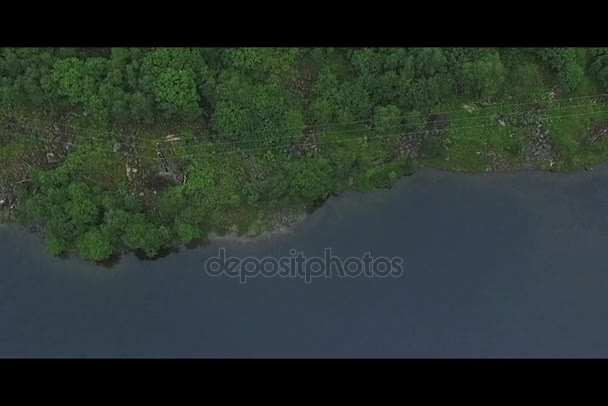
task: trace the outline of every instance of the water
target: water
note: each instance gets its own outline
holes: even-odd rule
[[[608,166],[593,171],[572,173],[462,174],[425,170],[400,182],[395,188],[366,194],[350,193],[329,201],[291,234],[255,243],[217,243],[150,262],[128,255],[110,270],[75,259],[63,260],[49,256],[39,238],[12,227],[0,226],[0,357],[512,357],[608,357]],[[370,250],[373,256],[402,256],[405,260],[405,273],[399,278],[314,279],[308,286],[301,279],[255,278],[244,284],[227,277],[211,277],[204,273],[203,262],[225,246],[229,255],[284,256],[294,247],[308,255],[322,255],[326,246],[342,257],[359,256]]]

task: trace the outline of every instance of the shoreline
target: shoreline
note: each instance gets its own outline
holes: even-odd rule
[[[283,218],[279,219],[280,223],[275,223],[276,227],[271,226],[264,230],[257,233],[248,232],[240,236],[234,226],[228,233],[223,235],[218,233],[215,231],[210,232],[206,238],[209,242],[222,241],[226,241],[242,243],[254,243],[280,235],[292,234],[293,230],[293,227],[305,221],[312,213],[308,213],[303,211],[291,213],[291,216],[286,220]],[[283,217],[279,212],[278,217]]]
[[[307,211],[303,209],[295,210],[280,210],[272,214],[260,216],[257,223],[258,229],[241,234],[238,233],[238,227],[234,224],[227,233],[221,234],[216,231],[210,231],[205,238],[188,243],[178,242],[164,249],[164,254],[160,254],[155,258],[145,260],[156,260],[180,252],[185,249],[193,249],[206,246],[216,242],[228,242],[242,244],[253,244],[280,236],[292,234],[296,226],[303,223],[331,198],[339,198],[350,192],[369,193],[392,189],[394,185],[387,188],[377,188],[369,190],[362,190],[350,189],[328,197],[312,211]],[[526,168],[514,168],[484,171],[462,170],[427,166],[419,168],[399,179],[397,183],[403,181],[421,171],[427,171],[468,175],[484,176],[499,175],[513,175],[525,173],[550,173],[564,175],[570,175],[578,173],[595,171],[596,167],[608,166],[608,160],[593,167],[583,167],[565,170],[558,170],[539,168],[534,169]],[[15,228],[36,236],[44,241],[43,231],[35,226],[25,226],[17,223],[13,217],[12,221],[0,220],[0,228]],[[121,252],[117,253],[110,259],[96,264],[110,267],[121,260],[123,256],[131,254],[139,257],[139,252],[126,249]],[[65,257],[74,256],[80,258],[75,251],[69,251]],[[4,216],[10,219],[10,215]]]

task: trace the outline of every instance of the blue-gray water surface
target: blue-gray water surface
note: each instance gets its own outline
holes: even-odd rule
[[[556,173],[463,174],[423,169],[390,189],[368,193],[350,193],[331,199],[291,233],[254,243],[219,242],[152,261],[141,261],[131,254],[109,269],[75,259],[51,258],[39,237],[10,226],[0,226],[0,357],[608,357],[608,166],[590,172]],[[218,247],[226,247],[228,255],[287,256],[293,247],[307,255],[322,255],[325,247],[344,258],[369,252],[374,256],[399,256],[405,259],[405,273],[398,278],[317,278],[309,284],[298,278],[252,278],[244,285],[234,278],[209,276],[203,271],[204,260],[218,253]]]

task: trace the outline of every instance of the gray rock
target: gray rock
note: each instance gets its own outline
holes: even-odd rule
[[[57,160],[52,152],[50,152],[46,154],[46,158],[48,163],[53,163],[57,162]]]

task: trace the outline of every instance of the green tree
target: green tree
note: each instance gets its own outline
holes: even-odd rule
[[[601,54],[595,59],[591,65],[591,71],[594,75],[600,82],[603,85],[604,89],[608,89],[608,52],[604,53],[606,54]]]
[[[176,227],[177,233],[181,241],[185,243],[188,243],[194,240],[198,239],[202,237],[202,232],[199,226],[190,222],[182,220],[178,220],[176,223]]]
[[[281,169],[279,175],[273,178],[270,187],[270,192],[273,199],[283,200],[289,202],[296,202],[301,201],[310,202],[328,197],[335,185],[334,171],[328,160],[323,158],[315,158],[313,159],[307,159],[287,161]]]
[[[137,214],[131,217],[129,224],[126,225],[123,240],[128,247],[134,250],[143,250],[148,257],[152,258],[158,255],[161,248],[167,245],[170,241],[170,235],[168,229],[164,226],[157,225],[151,222],[142,214]]]
[[[375,108],[374,115],[374,125],[376,132],[380,135],[389,135],[389,134],[402,131],[401,125],[402,119],[402,115],[400,109],[392,104],[388,106],[379,106]]]
[[[197,92],[193,74],[188,71],[178,70],[170,68],[159,73],[156,79],[154,91],[161,109],[170,114],[182,114],[188,117],[196,117],[200,112],[198,104],[200,100],[200,96]]]
[[[52,76],[59,89],[60,94],[67,97],[67,99],[70,103],[79,104],[98,113],[102,112],[104,107],[101,99],[99,96],[99,88],[107,72],[106,69],[105,60],[98,58],[94,58],[82,60],[76,58],[60,59],[54,66]]]
[[[230,66],[234,68],[240,73],[258,82],[270,82],[282,79],[294,74],[297,68],[296,63],[300,53],[298,48],[236,48],[228,50],[227,58],[230,62]]]
[[[581,48],[580,49],[572,48],[541,48],[536,51],[558,74],[558,82],[561,88],[566,92],[570,92],[576,89],[582,83],[584,75],[583,65],[585,60],[585,50]]]
[[[293,96],[277,81],[266,83],[255,83],[239,74],[232,73],[223,77],[217,88],[217,103],[214,115],[214,120],[218,130],[223,138],[236,141],[245,141],[242,146],[246,148],[256,147],[258,143],[275,143],[286,138],[294,138],[301,134],[304,127],[302,112]]]
[[[465,93],[475,98],[486,99],[493,97],[501,90],[505,80],[505,69],[497,52],[495,52],[473,62],[468,62],[464,63],[463,68],[462,87]]]
[[[562,89],[566,92],[570,92],[576,90],[580,85],[583,81],[584,77],[584,71],[582,67],[576,63],[569,63],[562,66],[558,74],[558,80]]]
[[[55,256],[59,256],[65,253],[68,249],[68,242],[59,238],[51,236],[47,236],[46,240],[48,249],[51,254]]]
[[[201,112],[199,105],[202,93],[208,94],[207,86],[212,83],[210,72],[205,63],[200,52],[185,48],[157,48],[145,55],[142,60],[141,65],[139,82],[143,91],[152,94],[161,111],[170,117],[177,115],[188,118],[194,118],[199,116]]]
[[[113,243],[109,234],[103,230],[97,228],[93,228],[86,232],[77,243],[77,247],[80,254],[84,259],[99,262],[109,259],[113,253]]]

